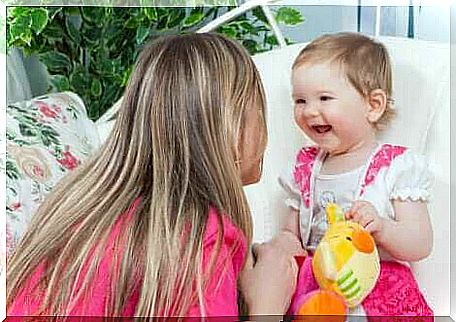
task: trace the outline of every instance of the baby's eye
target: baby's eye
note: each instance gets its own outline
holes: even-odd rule
[[[328,101],[332,99],[333,99],[333,98],[329,96],[324,95],[320,97],[320,100],[323,101]]]
[[[306,100],[304,99],[296,99],[295,102],[295,104],[306,104]]]

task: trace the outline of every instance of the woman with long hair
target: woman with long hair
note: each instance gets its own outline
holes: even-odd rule
[[[160,38],[143,49],[130,80],[112,133],[96,155],[61,181],[40,207],[9,262],[7,276],[7,315],[158,316],[196,316],[239,315],[237,281],[250,314],[285,313],[295,286],[297,267],[287,247],[294,243],[286,238],[257,247],[257,262],[254,266],[248,250],[252,240],[252,219],[242,185],[257,182],[261,175],[262,160],[267,140],[264,92],[258,72],[246,51],[233,41],[217,34],[189,34]]]

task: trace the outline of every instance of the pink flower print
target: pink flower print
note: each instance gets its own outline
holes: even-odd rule
[[[15,159],[18,166],[22,173],[23,173],[32,179],[37,181],[41,183],[45,183],[52,175],[51,170],[49,166],[46,161],[46,158],[41,154],[40,150],[36,148],[20,147],[12,145],[8,145],[8,150],[11,154],[11,156]]]
[[[57,114],[55,111],[46,104],[42,102],[36,102],[36,103],[38,106],[40,112],[45,116],[52,119],[56,118]]]
[[[79,161],[71,152],[67,151],[65,152],[63,152],[64,158],[62,159],[57,160],[63,167],[69,170],[73,170],[74,169],[78,166],[80,162]]]
[[[402,154],[406,151],[406,148],[402,146],[396,146],[389,144],[384,144],[381,148],[375,155],[372,160],[370,164],[362,185],[361,195],[365,192],[365,187],[372,183],[382,168],[389,167],[392,161],[398,156]]]
[[[43,178],[44,176],[44,170],[38,165],[34,165],[32,168],[32,173],[37,177]]]
[[[11,203],[10,208],[14,211],[15,211],[21,207],[21,203],[20,202],[16,202],[12,204]]]

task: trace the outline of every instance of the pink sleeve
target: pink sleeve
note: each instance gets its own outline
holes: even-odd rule
[[[190,308],[187,316],[191,317],[202,316],[232,316],[237,318],[239,314],[237,300],[237,280],[244,261],[246,250],[246,240],[241,230],[233,225],[226,217],[223,217],[224,233],[218,256],[216,260],[207,286],[203,292],[204,315],[200,310],[199,304],[196,304]],[[203,269],[206,273],[211,256],[216,249],[217,231],[217,218],[211,210],[205,237],[203,244]]]

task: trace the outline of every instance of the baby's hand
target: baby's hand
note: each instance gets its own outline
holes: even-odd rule
[[[286,230],[282,230],[271,240],[271,244],[272,244],[280,248],[285,252],[290,254],[293,256],[307,256],[307,252],[303,248],[301,242],[297,236],[291,232]]]
[[[370,233],[372,234],[374,238],[381,233],[384,227],[384,222],[382,217],[380,217],[376,209],[370,202],[366,201],[355,201],[353,205],[349,211],[345,215],[346,219],[352,220],[356,222],[366,229]]]

